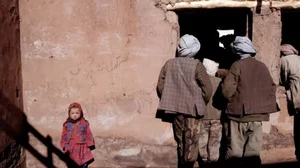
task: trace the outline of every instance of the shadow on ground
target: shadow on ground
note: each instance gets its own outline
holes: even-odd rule
[[[299,168],[300,166],[300,164],[297,162],[287,162],[283,163],[278,163],[270,164],[266,164],[261,167],[265,168]]]

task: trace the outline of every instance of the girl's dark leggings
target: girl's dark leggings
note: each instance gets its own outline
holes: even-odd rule
[[[79,168],[88,168],[88,164],[87,163],[83,165]],[[67,167],[70,168],[72,167]]]

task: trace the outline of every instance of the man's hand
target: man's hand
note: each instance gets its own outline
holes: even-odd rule
[[[228,74],[228,70],[226,69],[218,69],[217,74],[216,72],[216,77],[223,78],[225,78],[227,75]]]

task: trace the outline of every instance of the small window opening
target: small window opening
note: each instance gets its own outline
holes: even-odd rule
[[[223,30],[217,29],[219,35],[219,39],[222,37],[230,35],[234,35],[234,29]],[[219,47],[221,47],[225,49],[225,47],[223,43],[219,40]]]

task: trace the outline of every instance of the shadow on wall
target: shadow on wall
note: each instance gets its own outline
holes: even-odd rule
[[[64,154],[61,150],[55,147],[52,143],[51,137],[49,136],[45,137],[36,130],[33,126],[28,123],[27,118],[23,111],[21,110],[9,101],[9,99],[4,96],[3,92],[0,92],[0,107],[2,112],[4,109],[9,112],[10,117],[21,116],[19,119],[18,124],[20,125],[20,129],[18,130],[14,129],[9,125],[12,123],[7,123],[6,121],[1,118],[0,119],[0,130],[4,132],[18,143],[21,145],[35,157],[43,164],[47,167],[50,168],[55,168],[54,164],[53,163],[53,154],[57,155],[59,159],[60,159],[64,162],[70,167],[74,168],[79,167],[73,160],[68,157],[68,154]],[[47,147],[47,157],[44,156],[37,151],[29,142],[29,133],[30,133],[40,141]]]

